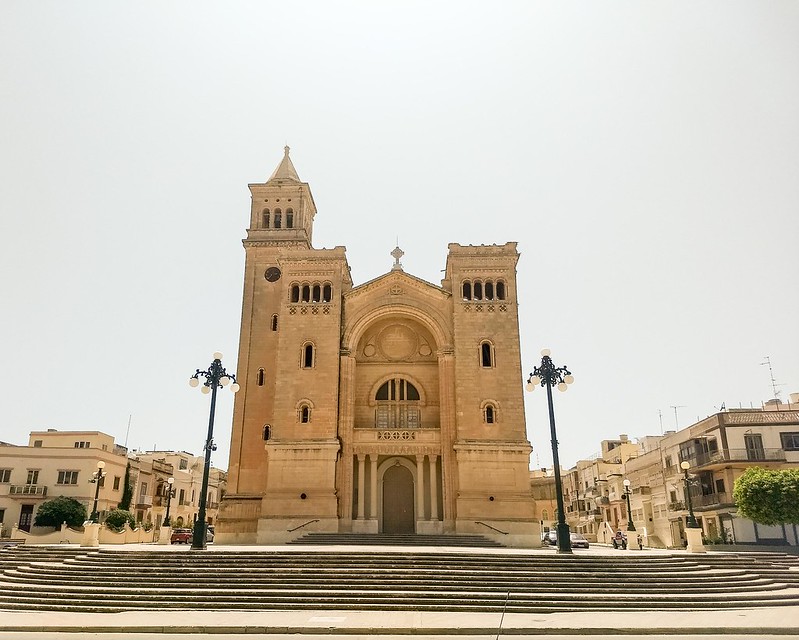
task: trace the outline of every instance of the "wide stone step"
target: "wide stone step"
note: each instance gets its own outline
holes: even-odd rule
[[[291,541],[287,544],[355,545],[431,546],[450,547],[456,546],[475,547],[486,547],[505,548],[501,543],[483,536],[471,534],[453,535],[395,534],[358,534],[336,533],[306,533]]]
[[[584,610],[732,608],[799,604],[799,591],[793,582],[778,580],[777,573],[799,573],[782,568],[783,559],[730,556],[734,567],[707,556],[638,554],[605,556],[576,554],[572,556],[533,552],[439,550],[391,552],[337,551],[181,551],[168,548],[150,551],[99,550],[73,554],[54,561],[52,553],[25,551],[0,574],[0,610],[118,611],[154,608],[195,609],[273,609],[476,611],[502,611],[507,599],[507,611],[530,612]]]

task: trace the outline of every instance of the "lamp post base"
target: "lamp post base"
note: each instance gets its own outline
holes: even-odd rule
[[[158,545],[167,545],[171,544],[171,526],[161,526],[159,531]]]
[[[99,547],[99,542],[100,524],[89,522],[84,524],[84,533],[80,547]]]
[[[687,542],[687,551],[690,553],[705,553],[706,551],[705,547],[702,541],[702,528],[686,528],[685,531]]]

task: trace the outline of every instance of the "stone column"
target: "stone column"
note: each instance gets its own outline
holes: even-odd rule
[[[443,503],[442,510],[445,532],[454,530],[457,492],[456,482],[457,474],[457,462],[454,450],[454,445],[456,437],[455,396],[455,371],[454,354],[451,349],[440,352],[438,359],[439,367],[440,399],[440,420],[441,442],[442,449],[441,458]]]
[[[339,440],[343,443],[337,471],[337,487],[339,494],[339,516],[344,524],[352,522],[353,484],[354,468],[353,462],[354,456],[352,447],[354,423],[354,400],[355,358],[344,352],[340,358],[341,385],[339,395]]]
[[[430,520],[437,521],[438,519],[437,489],[436,466],[437,457],[434,453],[428,456],[430,476],[430,499],[431,509]]]
[[[370,496],[370,518],[376,520],[378,519],[377,508],[377,495],[378,487],[377,480],[378,458],[378,454],[374,453],[369,454],[370,466],[370,483],[371,487]]]
[[[417,509],[416,520],[421,521],[425,520],[424,497],[424,455],[416,455],[417,479],[417,494],[416,498],[417,504]]]
[[[357,508],[358,512],[357,517],[358,520],[365,520],[365,510],[364,512],[365,498],[364,494],[365,488],[365,454],[361,453],[357,454],[358,464],[358,499]]]

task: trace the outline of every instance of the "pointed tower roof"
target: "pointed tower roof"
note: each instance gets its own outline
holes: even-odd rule
[[[291,180],[297,182],[301,182],[297,172],[289,156],[290,146],[284,146],[284,156],[282,160],[267,182],[271,182],[273,180]]]

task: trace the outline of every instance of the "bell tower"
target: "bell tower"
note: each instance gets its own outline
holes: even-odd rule
[[[316,213],[316,207],[308,184],[301,181],[289,155],[290,148],[285,145],[283,159],[266,183],[249,184],[252,199],[250,223],[245,244],[249,241],[263,241],[293,244],[310,248],[312,241],[313,220]]]

